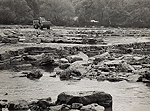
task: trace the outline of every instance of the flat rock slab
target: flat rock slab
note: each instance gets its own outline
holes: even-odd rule
[[[78,91],[76,92],[63,92],[60,94],[58,96],[56,103],[56,105],[66,104],[71,105],[74,103],[80,103],[84,105],[88,105],[93,103],[97,103],[97,104],[102,106],[106,108],[111,107],[112,107],[112,97],[111,95],[104,92],[98,91]]]

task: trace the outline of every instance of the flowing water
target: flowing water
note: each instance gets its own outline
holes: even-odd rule
[[[52,98],[52,101],[56,101],[57,97],[57,95],[64,91],[83,91],[94,90],[103,91],[112,95],[113,97],[113,111],[149,111],[150,109],[150,86],[147,85],[149,84],[139,83],[129,83],[125,81],[119,82],[110,82],[106,81],[102,82],[99,82],[96,80],[83,79],[79,81],[61,81],[60,82],[59,77],[53,78],[49,77],[49,73],[44,71],[44,75],[41,79],[37,80],[30,80],[25,77],[18,77],[12,78],[16,75],[18,75],[18,73],[7,70],[5,71],[0,71],[0,99],[14,100],[23,99],[28,101],[33,100],[50,97]]]

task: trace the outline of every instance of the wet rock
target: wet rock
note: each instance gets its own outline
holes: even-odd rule
[[[121,66],[122,64],[122,69],[123,69],[127,72],[135,72],[134,66],[133,68],[130,64],[125,63],[127,62],[122,62]]]
[[[51,102],[51,98],[50,97],[48,98],[39,99],[36,103],[34,100],[33,102],[29,104],[29,107],[31,111],[48,111],[51,109],[48,107],[53,106],[54,106],[54,103]]]
[[[145,71],[145,73],[138,78],[137,82],[139,82],[150,83],[150,71]]]
[[[63,63],[62,65],[62,62],[59,66],[60,69],[67,69],[70,65],[70,63]]]
[[[61,72],[60,73],[60,79],[63,80],[76,79],[78,80],[81,75],[81,74],[78,70],[72,69],[67,69]]]
[[[96,63],[100,62],[111,57],[109,53],[107,52],[104,53],[99,55],[94,56],[95,60],[93,61]]]
[[[12,101],[8,103],[8,110],[25,110],[29,109],[28,102],[24,100],[15,100],[17,101]]]
[[[32,64],[23,64],[21,65],[14,65],[13,68],[17,71],[24,70],[28,70],[33,69],[33,68]]]
[[[56,72],[52,72],[51,74],[50,72],[50,77],[56,77]]]
[[[62,58],[58,61],[61,63],[68,63],[68,60],[66,58]]]
[[[141,75],[137,74],[133,74],[127,77],[126,78],[127,81],[130,82],[137,82],[139,78]]]
[[[10,38],[4,37],[6,38],[2,38],[2,43],[8,43],[15,44],[20,40],[17,38]]]
[[[112,107],[112,97],[111,95],[104,92],[96,91],[80,91],[78,92],[64,92],[58,95],[57,102],[56,100],[56,105],[66,104],[71,105],[74,103],[80,103],[84,105],[88,105],[93,103],[97,103],[97,104],[102,106],[106,108],[108,107]]]
[[[43,75],[40,70],[35,70],[31,71],[31,72],[27,74],[27,78],[32,79],[38,79],[42,77]]]
[[[80,109],[83,105],[84,104],[78,103],[72,103],[71,108],[74,109]]]
[[[105,109],[105,108],[96,104],[92,104],[84,106],[79,110],[82,111],[104,111]],[[111,111],[111,110],[110,109],[110,111]]]
[[[70,108],[70,106],[65,104],[61,104],[63,105],[51,106],[49,111],[72,111]]]
[[[88,56],[82,52],[80,52],[76,55],[74,55],[66,57],[70,63],[72,63],[76,61],[83,61],[81,60],[86,61],[88,60]]]
[[[0,110],[3,108],[7,108],[8,106],[8,100],[0,100]]]
[[[125,79],[117,77],[105,76],[99,76],[96,78],[98,81],[102,81],[107,80],[111,82],[116,82],[123,81]]]
[[[36,66],[41,66],[54,63],[54,60],[52,56],[50,55],[52,54],[47,54],[43,53],[39,55],[28,55],[23,58],[27,61],[31,61],[31,65],[32,64]]]

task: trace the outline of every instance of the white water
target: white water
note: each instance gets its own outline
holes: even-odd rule
[[[60,82],[59,77],[53,78],[49,77],[49,73],[44,71],[44,75],[41,79],[37,80],[30,80],[25,77],[19,77],[11,78],[15,76],[13,75],[18,75],[17,72],[13,72],[8,70],[6,71],[0,71],[0,99],[14,100],[23,99],[29,101],[35,100],[37,99],[51,97],[53,102],[57,99],[57,95],[64,91],[77,91],[96,90],[103,91],[112,95],[113,99],[113,111],[149,111],[150,107],[150,87],[143,83],[129,83],[125,81],[117,82],[110,82],[106,81],[102,82],[99,82],[96,80],[83,79],[79,81],[61,81]],[[8,95],[4,94],[8,93]]]

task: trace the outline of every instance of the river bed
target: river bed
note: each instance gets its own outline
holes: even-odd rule
[[[18,100],[22,99],[24,100],[31,101],[43,98],[51,97],[52,101],[56,101],[57,97],[57,95],[64,91],[85,91],[94,90],[103,91],[112,95],[113,99],[113,111],[149,111],[150,107],[150,86],[147,85],[149,84],[141,83],[130,83],[125,81],[117,82],[110,82],[106,81],[100,82],[96,80],[83,79],[79,81],[60,81],[59,77],[53,78],[49,77],[50,73],[48,72],[43,71],[44,75],[41,79],[37,80],[32,80],[28,79],[25,77],[13,77],[17,75],[18,75],[19,72],[14,72],[10,70],[2,70],[4,71],[0,71],[0,99],[14,100]]]

